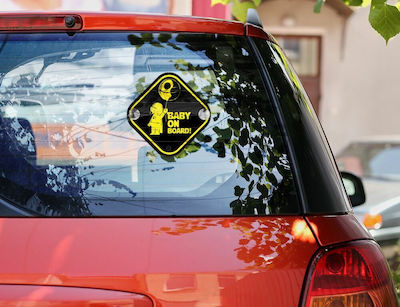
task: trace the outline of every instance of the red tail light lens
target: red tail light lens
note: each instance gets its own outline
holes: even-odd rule
[[[394,288],[386,261],[381,252],[378,245],[372,241],[360,241],[320,252],[315,258],[312,264],[309,281],[306,290],[305,306],[310,307],[365,307],[398,306]]]
[[[82,28],[82,18],[78,15],[71,15],[67,14],[65,15],[18,15],[20,16],[6,15],[0,16],[0,31],[23,31],[42,30],[46,31],[61,30],[78,30]]]

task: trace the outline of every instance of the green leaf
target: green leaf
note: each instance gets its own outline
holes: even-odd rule
[[[267,171],[266,176],[267,178],[270,183],[276,187],[278,184],[278,182],[274,174],[272,173],[268,173]]]
[[[232,155],[235,157],[237,156],[237,145],[235,144],[233,144],[231,148]]]
[[[146,32],[145,32],[141,34],[141,36],[144,42],[148,42],[148,43],[153,41],[154,38],[152,33]]]
[[[244,146],[248,144],[249,140],[249,132],[247,128],[246,127],[242,129],[240,135],[239,140],[239,144],[242,146]]]
[[[249,197],[247,198],[246,199],[246,205],[247,206],[243,207],[244,211],[243,214],[248,215],[253,215],[255,214],[255,210],[254,210],[257,206],[259,202],[259,200],[254,199],[250,197]]]
[[[244,156],[243,152],[242,151],[239,147],[237,147],[237,151],[239,160],[242,165],[245,165],[247,160]]]
[[[342,0],[346,5],[351,6],[359,6],[363,5],[363,0]]]
[[[253,166],[249,163],[247,163],[244,167],[241,173],[240,173],[242,177],[248,181],[249,181],[250,177],[252,174],[253,170]]]
[[[218,127],[214,127],[213,129],[221,139],[223,142],[228,143],[230,141],[232,134],[232,130],[229,128],[222,129]]]
[[[144,40],[140,37],[136,35],[130,34],[129,36],[128,34],[128,39],[131,45],[136,46],[138,48],[139,48],[144,44]]]
[[[173,48],[173,49],[181,51],[183,49],[179,47],[175,44],[168,42],[167,45]]]
[[[264,198],[268,197],[269,191],[268,187],[267,186],[263,184],[257,183],[257,190],[261,193]]]
[[[217,151],[218,155],[218,157],[223,158],[225,157],[225,147],[224,143],[217,141],[212,147],[213,149]]]
[[[249,155],[250,158],[254,163],[259,165],[262,164],[263,160],[263,156],[261,152],[258,148],[259,147],[255,147],[253,152],[250,152]]]
[[[151,45],[155,47],[164,48],[164,46],[160,44],[161,43],[154,41],[156,42],[150,42]]]
[[[211,6],[213,6],[217,4],[221,4],[226,5],[231,2],[233,1],[231,0],[212,0],[211,2]]]
[[[146,154],[147,159],[148,158],[151,163],[155,162],[155,161],[157,157],[155,151],[151,150],[152,151],[148,151]]]
[[[244,188],[242,188],[239,186],[235,186],[234,189],[235,190],[234,195],[239,197],[243,194]]]
[[[212,141],[212,139],[210,135],[205,135],[201,133],[199,133],[196,137],[196,139],[200,141],[201,142],[207,143]]]
[[[371,0],[371,3],[372,1],[374,5],[382,5],[386,3],[388,1],[386,0]]]
[[[185,157],[189,154],[184,150],[183,150],[174,156],[179,159],[180,159]]]
[[[262,0],[211,0],[211,6],[218,5],[216,4],[221,4],[226,5],[230,3],[233,3],[232,10],[232,15],[238,20],[244,22],[246,21],[247,14],[247,10],[250,8],[256,8],[260,5]]]
[[[235,200],[230,203],[230,208],[231,206],[232,210],[233,215],[237,215],[241,214],[241,210],[242,204],[241,200],[237,199],[238,200]]]
[[[172,37],[173,36],[169,33],[161,33],[160,35],[159,33],[158,40],[161,42],[165,43],[169,41]]]
[[[398,8],[394,6],[384,3],[384,0],[373,0],[371,6],[369,17],[369,21],[372,27],[384,38],[387,44],[389,39],[400,33],[400,12]]]
[[[228,119],[228,123],[231,128],[235,130],[240,130],[242,126],[242,122],[240,120]]]
[[[249,185],[248,189],[249,193],[250,194],[254,187],[255,182],[253,179]]]
[[[232,15],[238,20],[245,23],[247,15],[247,10],[250,8],[256,8],[256,6],[254,2],[252,1],[234,0],[232,8]]]
[[[371,4],[371,0],[365,0],[361,1],[363,2],[361,6],[364,7],[366,7],[370,5]]]
[[[197,143],[193,143],[185,147],[186,152],[190,153],[195,152],[197,152],[201,147],[201,145]]]
[[[172,156],[160,155],[160,156],[164,161],[169,162],[174,162],[176,161],[174,156]]]
[[[316,13],[320,13],[321,9],[325,2],[325,0],[317,0],[314,6],[314,12]]]

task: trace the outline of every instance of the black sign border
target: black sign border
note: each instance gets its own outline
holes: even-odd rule
[[[127,116],[128,122],[132,128],[140,134],[147,142],[150,145],[160,154],[168,156],[172,156],[177,154],[200,132],[207,126],[210,120],[211,114],[210,110],[207,104],[201,100],[189,86],[177,75],[173,73],[164,73],[155,79],[155,81],[151,85],[147,87],[145,91],[130,104],[127,111]],[[130,116],[132,109],[146,97],[148,93],[152,90],[163,80],[168,77],[171,77],[177,81],[207,110],[210,112],[210,117],[194,132],[191,135],[179,148],[172,152],[168,152],[163,150],[142,130],[134,121]]]

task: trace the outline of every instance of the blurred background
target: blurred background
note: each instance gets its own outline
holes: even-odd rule
[[[356,215],[382,245],[387,256],[395,269],[398,265],[398,247],[395,243],[400,237],[400,126],[399,121],[400,107],[397,84],[399,83],[398,73],[400,65],[397,59],[400,48],[400,41],[398,37],[389,41],[388,45],[371,27],[368,22],[369,8],[352,8],[344,4],[343,0],[327,0],[321,12],[317,15],[313,11],[315,0],[262,0],[257,9],[265,29],[274,35],[284,49],[300,77],[322,123],[341,170],[347,170],[363,178],[367,196],[367,204],[354,208]],[[219,4],[212,6],[210,0],[16,0],[0,0],[0,10],[71,10],[126,11],[181,15],[189,15],[227,19],[232,19],[231,6]]]

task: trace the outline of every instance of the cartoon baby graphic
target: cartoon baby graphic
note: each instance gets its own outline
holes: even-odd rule
[[[168,109],[167,108],[163,108],[162,104],[158,102],[156,102],[150,107],[150,111],[152,115],[153,114],[148,124],[149,127],[151,127],[151,131],[150,135],[159,135],[163,133],[163,122],[162,120],[165,115],[168,111]]]

